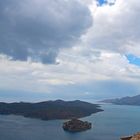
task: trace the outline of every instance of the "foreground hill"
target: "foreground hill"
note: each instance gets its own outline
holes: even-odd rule
[[[122,137],[121,140],[140,140],[140,131],[139,133],[132,135],[134,136]]]
[[[140,106],[140,95],[136,95],[138,96],[126,97],[123,98],[111,99],[104,100],[101,102],[110,103],[121,105],[136,105]]]
[[[23,117],[37,118],[45,120],[60,119],[65,119],[78,118],[88,116],[94,113],[101,111],[103,111],[98,105],[85,102],[77,100],[75,101],[69,101],[58,100],[54,101],[50,101],[35,103],[26,103],[22,102],[18,103],[6,103],[0,102],[0,114],[9,115],[9,114],[20,115],[25,116]]]

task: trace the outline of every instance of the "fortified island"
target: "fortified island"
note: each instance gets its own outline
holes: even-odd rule
[[[72,132],[76,132],[85,131],[86,130],[91,129],[92,125],[92,124],[86,121],[85,122],[77,119],[75,118],[71,120],[63,123],[63,129],[66,131]]]

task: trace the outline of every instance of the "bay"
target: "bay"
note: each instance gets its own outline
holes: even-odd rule
[[[140,107],[138,106],[125,106],[106,104],[102,104],[101,107],[104,111],[92,115],[88,117],[82,118],[82,120],[86,120],[87,121],[92,122],[92,129],[90,130],[78,133],[73,133],[65,132],[62,128],[62,124],[65,120],[60,120],[44,121],[36,119],[25,118],[21,116],[9,115],[8,116],[4,115],[0,115],[0,140],[118,140],[122,136],[130,135],[139,131],[140,131]]]

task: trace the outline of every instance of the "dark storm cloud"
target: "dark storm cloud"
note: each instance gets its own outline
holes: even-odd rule
[[[8,56],[12,57],[13,60],[17,60],[26,61],[29,57],[34,61],[40,61],[43,63],[54,63],[57,55],[61,48],[67,47],[71,47],[86,30],[87,28],[91,26],[92,22],[92,18],[90,12],[88,8],[77,0],[21,0],[23,1],[17,0],[5,0],[0,2],[0,54],[4,54]]]

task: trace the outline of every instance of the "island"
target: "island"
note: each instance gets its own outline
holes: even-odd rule
[[[84,131],[90,129],[91,129],[92,125],[92,124],[86,121],[85,122],[77,119],[75,118],[74,118],[71,120],[63,123],[63,129],[66,131],[73,132],[77,132]]]
[[[140,95],[136,95],[136,96],[129,97],[129,96],[121,98],[111,99],[107,99],[100,102],[109,103],[110,103],[118,105],[133,105],[140,106]]]
[[[0,114],[7,115],[13,114],[14,115],[20,115],[25,117],[34,118],[45,120],[64,119],[68,119],[85,117],[91,115],[92,113],[96,113],[102,111],[103,111],[100,107],[99,105],[86,102],[78,100],[72,101],[54,100],[56,101],[49,101],[34,103],[18,102],[12,103],[8,103],[0,102]]]

